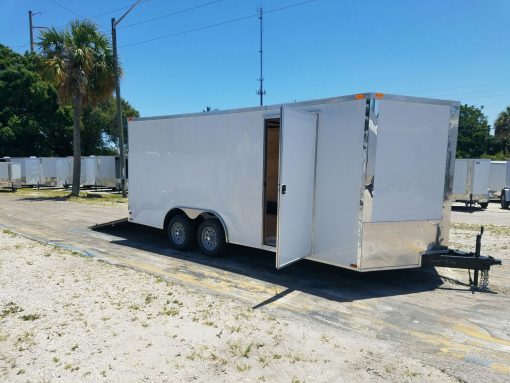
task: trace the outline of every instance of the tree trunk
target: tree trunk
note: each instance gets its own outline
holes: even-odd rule
[[[81,165],[81,132],[80,130],[81,120],[82,102],[83,98],[81,94],[73,96],[73,106],[74,110],[73,117],[73,171],[72,194],[74,196],[79,196],[80,187]]]

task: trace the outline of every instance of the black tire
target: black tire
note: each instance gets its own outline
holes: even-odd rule
[[[195,242],[196,234],[196,227],[192,220],[190,220],[187,216],[178,214],[172,217],[169,221],[166,229],[169,242],[172,247],[179,250],[186,250],[192,248]]]
[[[226,247],[225,233],[221,224],[217,219],[205,219],[199,226],[197,233],[197,242],[200,249],[205,255],[214,256],[219,256],[225,251]]]
[[[483,209],[487,209],[489,204],[489,202],[482,202],[484,203],[479,203],[480,207]]]
[[[503,189],[501,192],[501,201],[500,199],[501,204],[501,208],[504,209],[508,209],[510,205],[510,202],[506,201],[505,189],[504,191]]]

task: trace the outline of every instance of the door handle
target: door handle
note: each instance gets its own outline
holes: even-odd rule
[[[287,189],[286,185],[282,185],[282,192],[281,190],[283,196],[284,193],[285,195],[287,190]]]

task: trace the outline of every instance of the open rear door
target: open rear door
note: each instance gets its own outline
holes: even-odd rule
[[[285,107],[281,107],[281,116],[280,148],[279,171],[279,185],[277,229],[277,248],[276,267],[280,268],[311,255],[312,249],[314,186],[317,126],[317,114],[305,112]]]

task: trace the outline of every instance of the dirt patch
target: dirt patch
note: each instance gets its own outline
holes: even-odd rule
[[[426,381],[446,382],[457,381],[446,373],[402,353],[390,342],[366,338],[354,332],[335,329],[288,315],[276,310],[262,308],[254,310],[244,302],[166,281],[161,278],[108,264],[20,237],[9,231],[0,232],[0,381],[19,382],[94,382],[255,381],[278,382],[384,381],[399,382]]]

